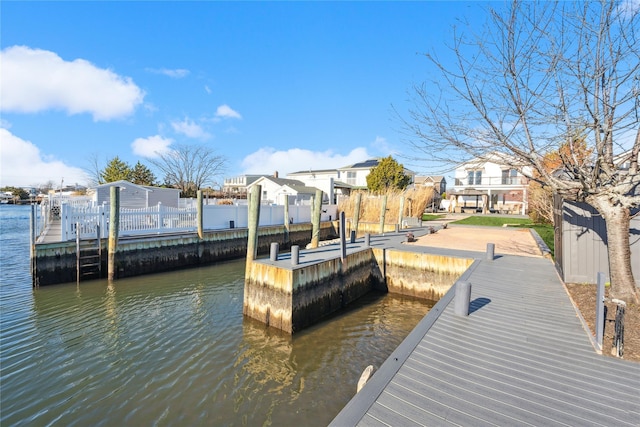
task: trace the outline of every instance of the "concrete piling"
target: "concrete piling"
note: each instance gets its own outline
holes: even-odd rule
[[[469,312],[471,289],[471,284],[466,281],[458,281],[455,286],[456,286],[454,300],[454,313],[459,316],[468,316]]]
[[[119,230],[120,193],[120,187],[116,186],[110,187],[110,217],[109,226],[108,249],[108,262],[107,269],[108,273],[107,277],[109,281],[114,280],[116,275],[116,258]]]
[[[370,246],[370,237],[371,237],[370,233],[366,233],[364,237],[365,246],[368,247]]]
[[[489,261],[493,261],[495,257],[495,244],[493,243],[487,243],[486,255],[486,259]]]
[[[270,257],[271,261],[276,261],[278,260],[279,250],[279,244],[276,242],[272,242],[270,248]]]
[[[352,243],[352,244],[356,242],[356,232],[355,230],[351,230],[350,233],[350,243]]]
[[[299,249],[300,249],[299,245],[293,245],[291,248],[291,263],[293,266],[297,266],[299,263]]]

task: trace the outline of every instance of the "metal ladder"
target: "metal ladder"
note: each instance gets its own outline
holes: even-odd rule
[[[76,225],[76,244],[77,266],[77,282],[79,283],[82,279],[89,278],[101,278],[102,248],[100,236],[100,228],[98,224],[97,229],[97,234],[95,239],[85,240],[80,240],[80,228],[78,222]]]

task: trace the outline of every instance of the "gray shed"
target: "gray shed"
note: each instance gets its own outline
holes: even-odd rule
[[[593,207],[585,203],[566,201],[555,195],[555,226],[556,230],[555,243],[555,256],[556,266],[561,273],[565,282],[574,283],[595,283],[598,271],[609,275],[609,262],[607,250],[607,235],[605,221]],[[632,269],[636,285],[640,287],[640,218],[636,216],[631,222],[629,231]],[[636,214],[637,210],[631,213]]]
[[[97,204],[109,203],[110,197],[110,188],[114,186],[120,187],[120,204],[121,208],[137,209],[155,206],[161,202],[163,206],[174,207],[179,207],[179,201],[180,189],[155,187],[139,185],[126,181],[122,180],[96,186],[95,189],[94,199]]]

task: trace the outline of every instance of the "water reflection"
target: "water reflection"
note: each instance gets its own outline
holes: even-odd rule
[[[379,366],[429,309],[429,303],[388,295],[371,294],[351,307],[292,337],[242,315],[244,262],[237,261],[204,268],[126,279],[114,282],[96,281],[43,287],[32,292],[28,282],[27,295],[31,296],[10,319],[3,312],[2,337],[2,425],[115,425],[239,425],[326,425],[353,395],[359,375],[368,364]]]

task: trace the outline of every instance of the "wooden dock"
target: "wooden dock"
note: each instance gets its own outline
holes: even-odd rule
[[[541,257],[498,256],[492,261],[484,260],[484,254],[475,253],[476,261],[463,278],[472,284],[470,316],[455,316],[453,305],[453,288],[428,314],[333,421],[332,426],[386,426],[449,425],[474,426],[496,425],[640,426],[640,364],[597,354],[586,330],[551,262]],[[411,250],[435,250],[412,246]],[[447,250],[445,254],[452,255],[457,251]]]

